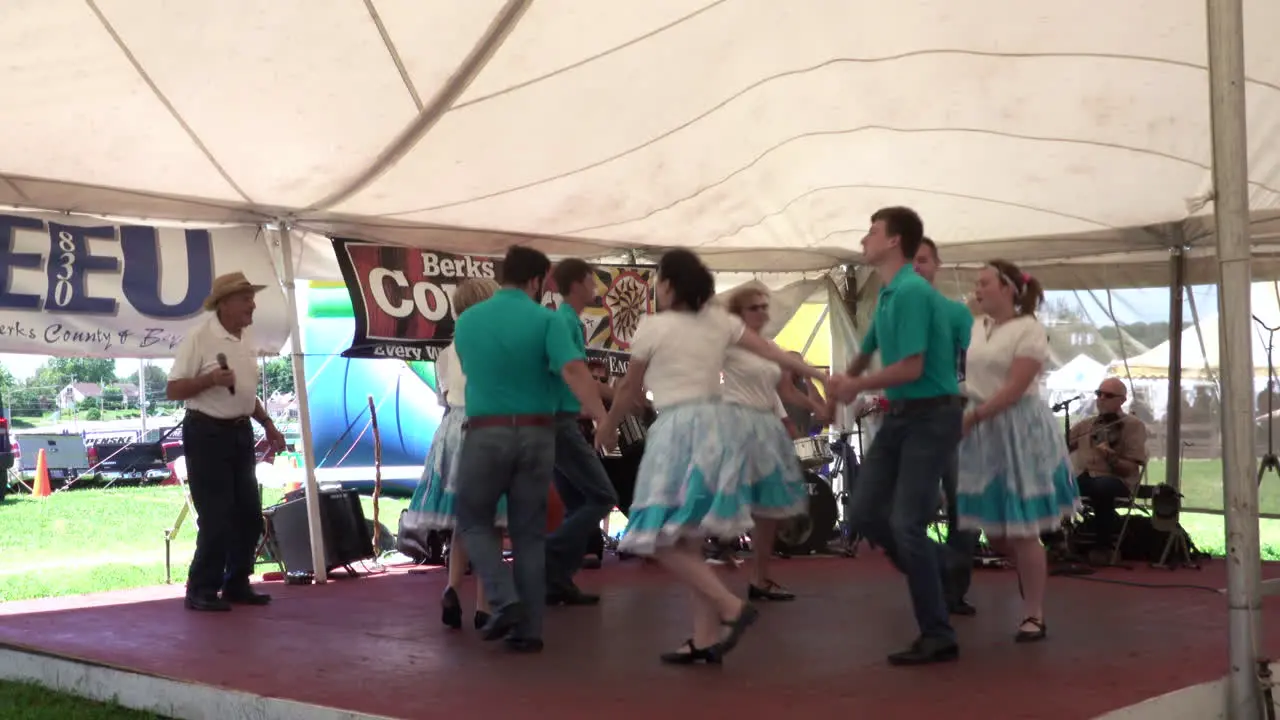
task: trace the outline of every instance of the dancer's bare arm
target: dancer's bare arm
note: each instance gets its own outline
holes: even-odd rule
[[[595,380],[585,362],[580,360],[576,360],[563,365],[561,369],[561,375],[567,385],[589,415],[598,422],[607,415],[601,398],[601,384]]]
[[[965,418],[966,429],[974,424],[980,423],[997,415],[1011,406],[1021,398],[1038,376],[1044,365],[1039,359],[1028,357],[1014,357],[1009,372],[1003,385],[993,396],[969,412]]]
[[[617,447],[617,429],[623,417],[629,413],[632,408],[639,406],[643,395],[644,380],[647,369],[647,361],[639,360],[634,357],[628,362],[628,370],[621,382],[614,390],[614,397],[611,408],[604,420],[597,425],[595,440],[596,448],[611,450]]]
[[[751,329],[746,329],[738,340],[737,345],[767,360],[774,362],[785,369],[805,377],[824,382],[829,378],[823,370],[809,365],[801,358],[795,356],[783,350],[771,341],[765,339]]]

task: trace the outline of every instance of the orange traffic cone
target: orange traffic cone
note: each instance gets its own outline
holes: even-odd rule
[[[38,450],[36,468],[36,473],[33,486],[33,497],[42,498],[51,496],[51,486],[47,461],[46,450],[42,448]]]

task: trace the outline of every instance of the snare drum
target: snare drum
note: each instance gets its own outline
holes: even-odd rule
[[[802,467],[807,470],[817,468],[830,463],[834,458],[828,443],[825,438],[815,437],[805,437],[794,440],[795,451]]]

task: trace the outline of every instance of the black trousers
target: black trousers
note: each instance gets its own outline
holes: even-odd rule
[[[187,595],[208,597],[224,589],[238,590],[247,588],[254,566],[256,550],[263,528],[261,499],[256,479],[254,435],[248,419],[222,420],[189,410],[183,424],[183,442],[188,471],[188,484],[197,516],[198,529],[195,552],[188,576]]]

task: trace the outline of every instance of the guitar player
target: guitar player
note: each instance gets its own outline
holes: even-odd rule
[[[1081,496],[1086,498],[1095,511],[1099,548],[1111,548],[1120,526],[1116,500],[1131,497],[1141,480],[1143,468],[1147,461],[1146,428],[1142,421],[1122,410],[1127,398],[1127,387],[1117,378],[1107,378],[1095,392],[1098,414],[1080,422],[1071,429],[1069,447],[1074,456],[1074,466],[1079,472],[1077,481]]]

